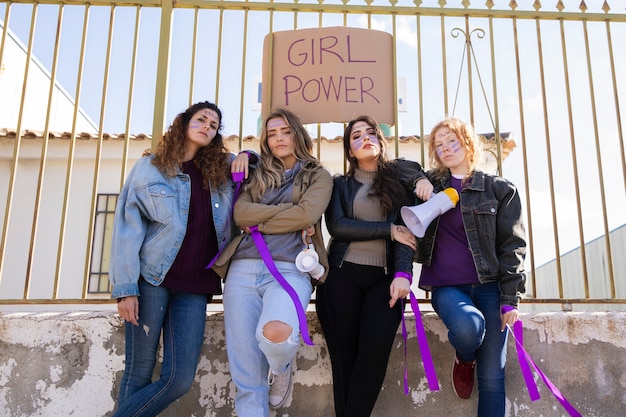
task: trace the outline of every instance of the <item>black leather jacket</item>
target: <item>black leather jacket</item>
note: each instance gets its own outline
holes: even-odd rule
[[[524,267],[524,260],[526,252],[526,240],[525,229],[522,217],[522,206],[517,188],[510,182],[504,178],[477,171],[473,174],[471,182],[460,194],[461,211],[465,230],[480,283],[498,282],[501,295],[501,304],[516,306],[525,292],[526,274]],[[419,244],[416,261],[427,265],[431,262],[440,216],[429,225],[424,237]],[[434,184],[434,192],[438,192],[450,186],[450,177],[448,176]],[[420,286],[426,290],[431,289]]]
[[[328,248],[329,263],[331,267],[341,267],[349,245],[351,241],[385,239],[386,241],[387,265],[393,269],[386,273],[404,272],[412,274],[414,252],[411,248],[391,240],[391,224],[403,224],[399,209],[387,215],[386,221],[374,222],[355,219],[353,207],[354,198],[359,188],[363,185],[351,176],[335,176],[332,197],[325,213],[325,219],[328,231],[331,236]],[[398,196],[403,199],[402,205],[415,204],[413,190],[418,179],[425,178],[425,174],[421,166],[416,162],[398,159],[397,164],[401,182],[405,185],[406,191],[405,196]]]

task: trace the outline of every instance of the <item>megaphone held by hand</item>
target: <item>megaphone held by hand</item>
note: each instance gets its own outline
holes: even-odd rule
[[[297,256],[295,261],[296,267],[302,272],[310,273],[308,274],[314,279],[319,280],[325,272],[324,266],[319,263],[319,257],[315,250],[313,245],[311,243],[307,249],[302,250]]]
[[[413,234],[419,238],[423,237],[431,221],[440,215],[455,207],[460,198],[455,188],[448,188],[440,192],[435,194],[427,201],[421,205],[411,206],[403,206],[401,209],[401,215],[404,222],[407,227]]]

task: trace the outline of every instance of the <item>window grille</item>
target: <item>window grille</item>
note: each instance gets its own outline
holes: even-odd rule
[[[90,270],[88,286],[88,294],[99,295],[106,294],[111,292],[111,286],[109,280],[110,255],[115,209],[119,194],[98,194],[97,199],[97,205],[95,214],[92,247],[93,248],[90,263]]]

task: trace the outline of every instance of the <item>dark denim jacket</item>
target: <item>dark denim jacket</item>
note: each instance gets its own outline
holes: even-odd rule
[[[351,241],[385,239],[386,245],[387,264],[392,270],[387,273],[406,272],[412,275],[413,250],[408,246],[391,241],[391,223],[398,224],[403,224],[399,211],[388,214],[386,221],[380,222],[361,221],[354,218],[353,204],[355,196],[359,188],[363,185],[351,176],[345,176],[334,177],[333,193],[325,214],[326,225],[331,237],[328,251],[329,263],[331,267],[341,267]],[[418,178],[425,178],[425,174],[420,165],[416,162],[398,159],[397,163],[400,180],[408,191],[405,197],[407,203],[413,201],[413,189]]]
[[[498,282],[501,295],[501,304],[516,306],[525,292],[526,274],[523,266],[526,250],[526,242],[521,203],[516,187],[504,178],[476,171],[471,178],[471,183],[460,194],[461,213],[467,237],[480,283]],[[439,220],[437,217],[429,226],[424,237],[420,242],[416,259],[419,263],[430,264]],[[446,177],[434,186],[434,192],[438,192],[450,186],[450,177]]]

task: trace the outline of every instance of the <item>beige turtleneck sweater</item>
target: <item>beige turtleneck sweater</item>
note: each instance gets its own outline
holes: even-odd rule
[[[367,171],[356,169],[354,178],[364,185],[359,188],[354,200],[353,205],[355,218],[359,220],[379,222],[386,220],[382,210],[379,199],[369,196],[377,171]],[[351,242],[344,260],[356,264],[382,267],[386,267],[386,244],[384,239],[360,241]]]

